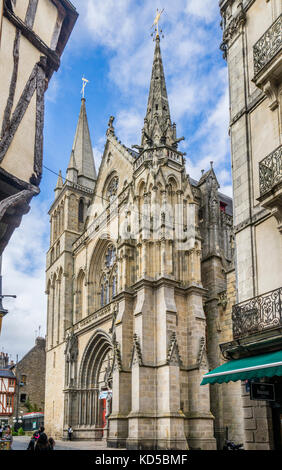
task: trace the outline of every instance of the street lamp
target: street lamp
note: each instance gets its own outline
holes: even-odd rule
[[[22,421],[22,417],[23,416],[19,415],[21,416],[13,417],[13,423],[14,431],[17,432],[18,432],[18,430],[22,427],[23,419]],[[24,413],[21,411],[20,411],[20,414]]]
[[[12,298],[16,298],[16,295],[3,295],[2,292],[2,254],[0,257],[0,333],[1,335],[2,321],[3,317],[8,313],[8,310],[4,309],[2,302],[2,299],[8,297]]]

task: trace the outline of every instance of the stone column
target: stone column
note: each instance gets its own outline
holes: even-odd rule
[[[108,419],[109,429],[107,443],[108,447],[125,447],[128,434],[128,415],[131,409],[131,374],[130,367],[132,348],[133,322],[132,316],[133,304],[133,298],[129,293],[123,292],[117,296],[118,310],[113,334],[114,356],[113,384],[112,387],[113,392],[112,401],[112,412]]]
[[[203,309],[203,297],[206,292],[201,283],[201,252],[198,241],[194,249],[190,250],[188,260],[189,270],[191,274],[190,279],[190,285],[187,289],[187,295],[186,299],[187,305],[187,323],[186,323],[189,340],[187,344],[188,368],[188,411],[186,414],[188,421],[188,440],[189,448],[193,449],[212,450],[216,450],[216,441],[214,437],[214,418],[210,410],[210,399],[209,386],[200,386],[204,374],[209,371],[206,349],[206,318]]]
[[[132,357],[130,366],[132,379],[131,384],[132,389],[131,398],[132,405],[130,414],[128,416],[129,433],[126,445],[128,449],[151,449],[155,448],[156,442],[156,424],[155,420],[156,400],[156,378],[154,365],[155,363],[155,316],[152,307],[154,303],[153,290],[149,281],[141,280],[135,286],[137,293],[137,298],[134,313],[134,340]]]

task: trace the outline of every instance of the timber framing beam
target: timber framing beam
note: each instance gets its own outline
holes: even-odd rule
[[[48,61],[48,78],[50,78],[54,70],[57,71],[60,65],[60,58],[56,51],[52,51],[39,37],[36,33],[29,28],[21,19],[14,15],[14,14],[4,3],[4,15],[22,34],[25,37],[42,53],[47,57]]]

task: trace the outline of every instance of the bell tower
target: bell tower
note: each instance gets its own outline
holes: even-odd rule
[[[97,178],[86,111],[85,98],[81,99],[81,107],[70,158],[65,177],[64,179],[60,170],[55,191],[55,199],[49,211],[50,219],[50,246],[47,256],[47,286],[48,304],[47,337],[47,350],[54,348],[64,340],[66,331],[73,323],[73,287],[72,283],[73,269],[72,244],[84,233],[87,211],[93,195]]]

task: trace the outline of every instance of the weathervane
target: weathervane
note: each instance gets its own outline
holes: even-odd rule
[[[82,79],[83,83],[81,93],[82,93],[82,97],[84,100],[85,96],[85,88],[88,83],[89,83],[89,79],[88,81],[83,75]]]
[[[164,11],[164,9],[163,8],[160,12],[157,8],[157,13],[156,17],[152,26],[152,29],[155,25],[156,38],[159,38],[159,25],[160,18],[162,14]],[[162,32],[162,30],[160,30],[161,34]],[[153,32],[151,35],[153,36]]]

